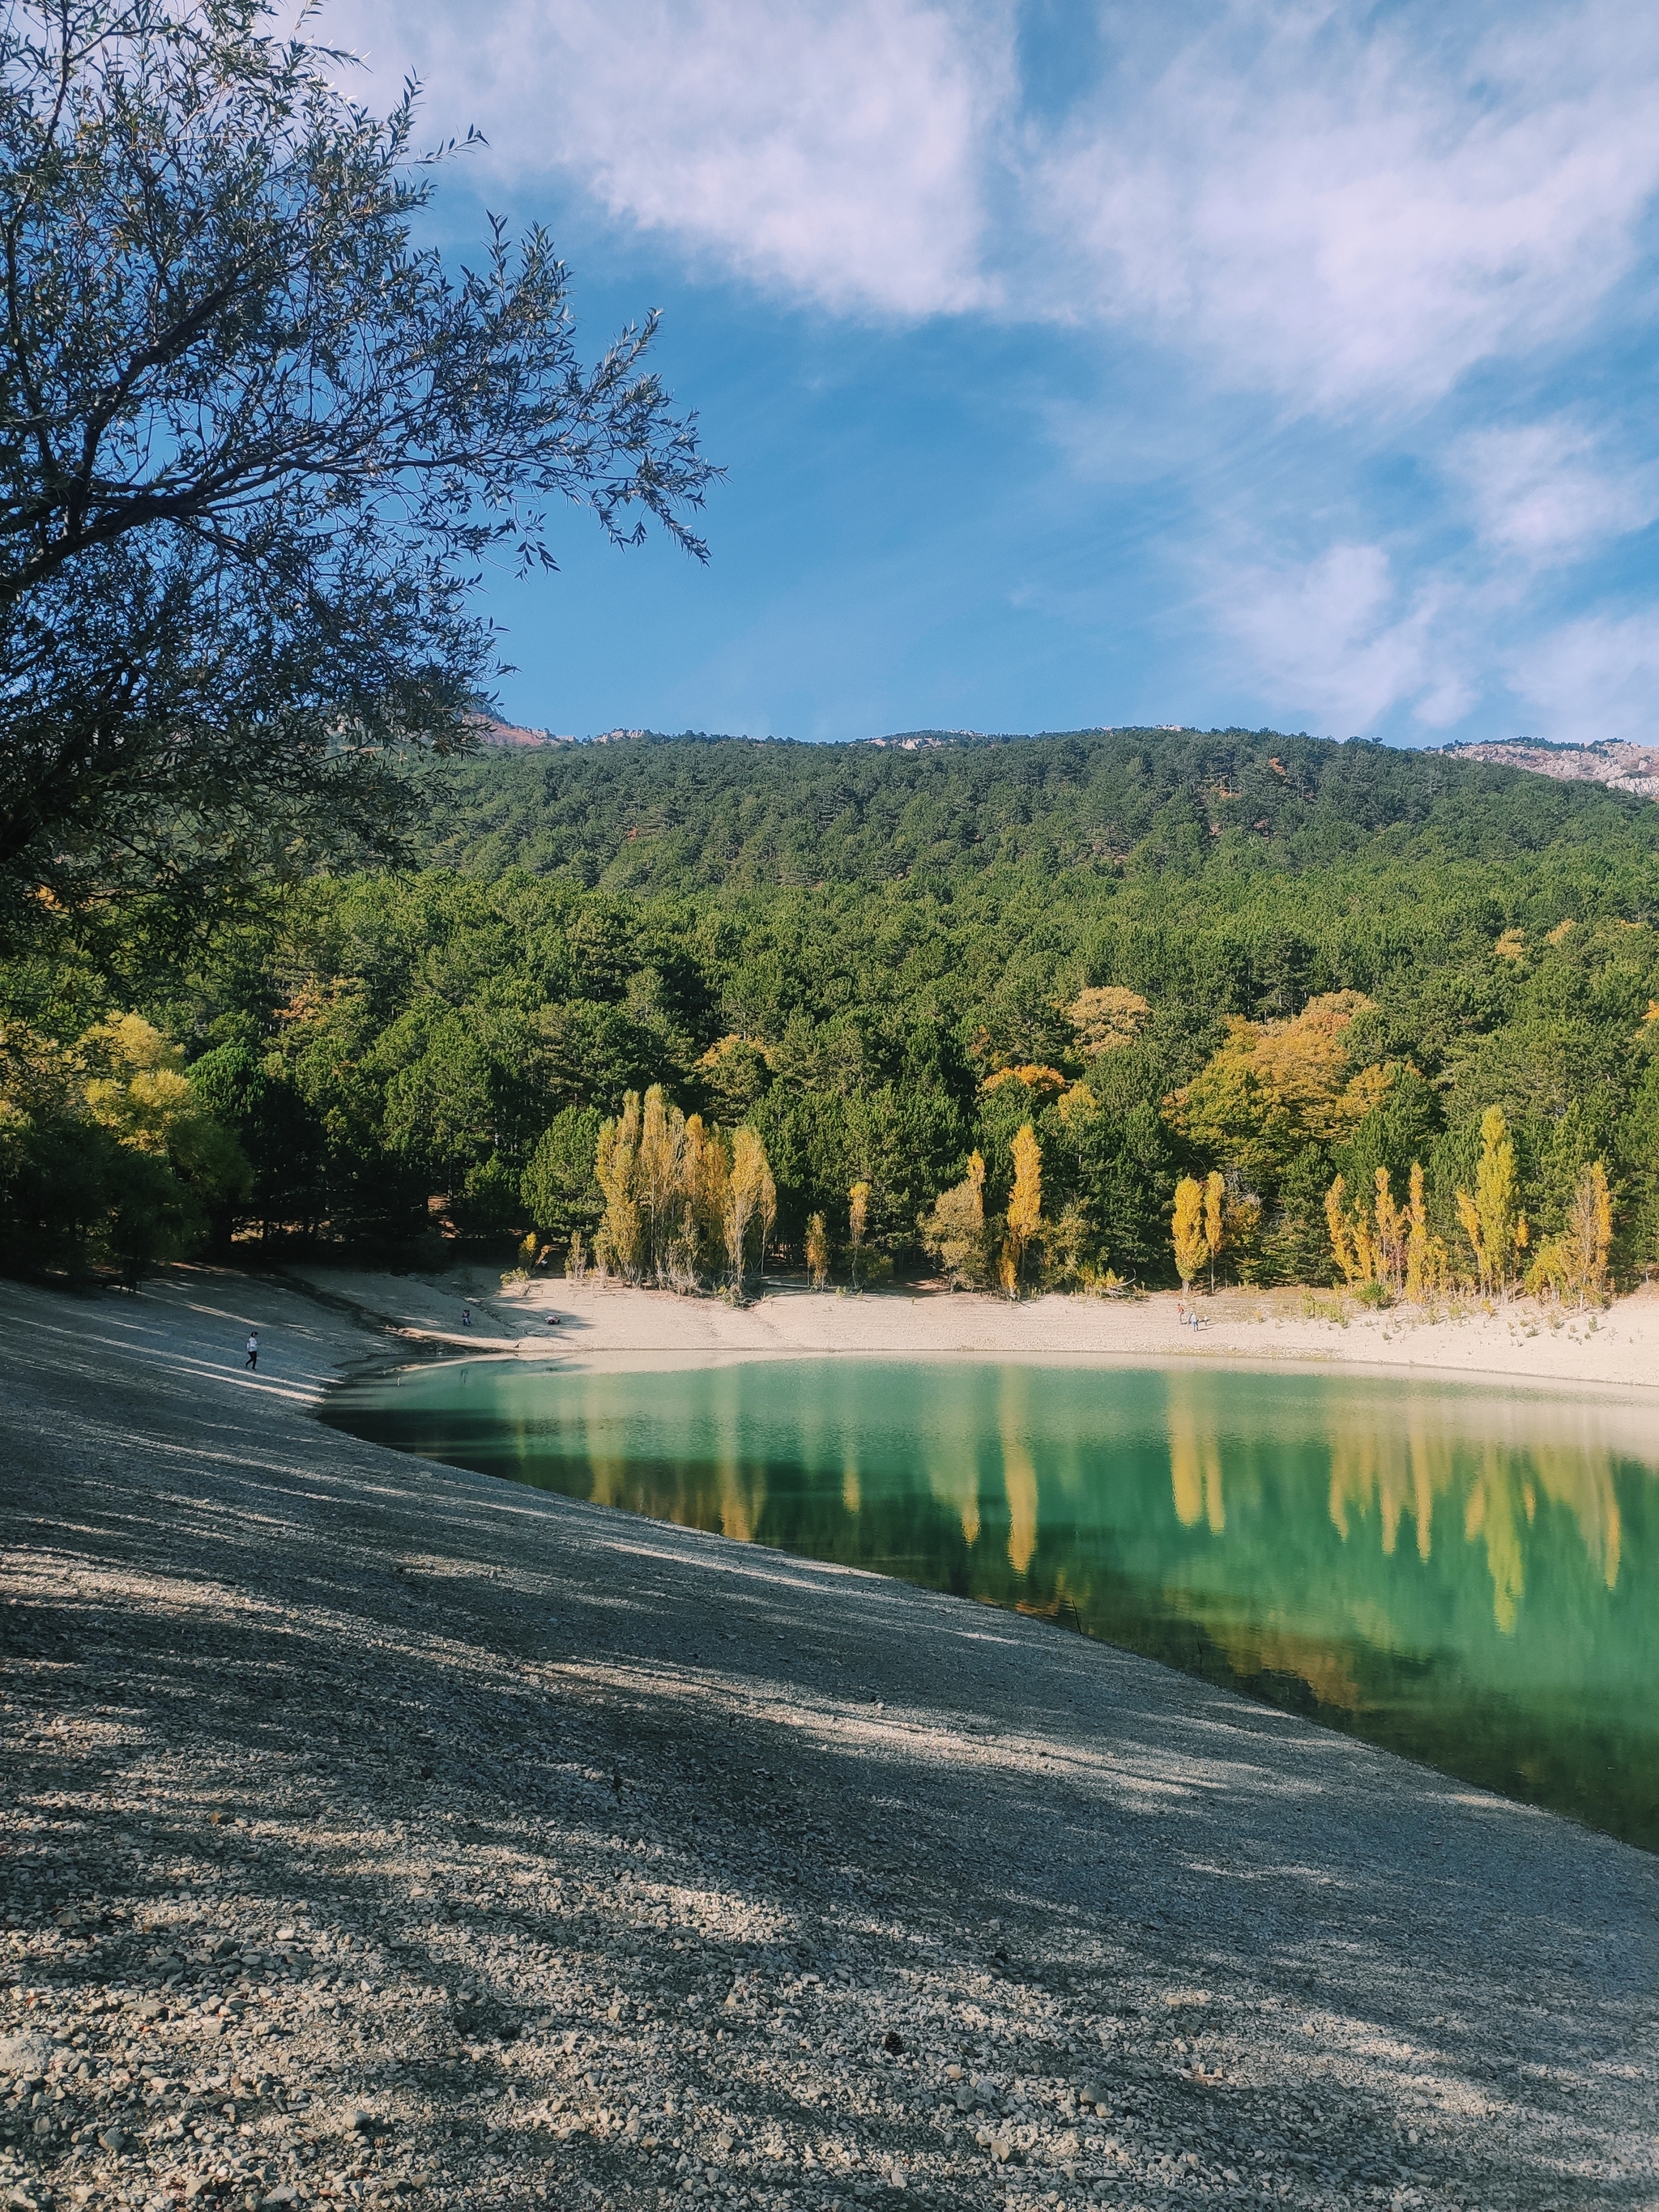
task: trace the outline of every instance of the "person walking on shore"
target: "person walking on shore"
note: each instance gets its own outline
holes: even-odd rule
[[[250,1331],[246,1342],[246,1370],[256,1371],[259,1346],[258,1331],[254,1329]]]

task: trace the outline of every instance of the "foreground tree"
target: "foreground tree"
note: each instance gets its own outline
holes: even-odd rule
[[[346,57],[277,36],[261,0],[17,0],[0,33],[0,921],[123,887],[165,888],[175,902],[355,837],[385,843],[398,818],[399,748],[458,746],[497,668],[491,626],[469,610],[468,591],[481,561],[551,568],[545,502],[585,504],[616,542],[636,541],[647,515],[699,556],[685,520],[713,473],[644,362],[654,317],[584,368],[572,343],[566,270],[539,228],[513,245],[498,224],[477,267],[453,277],[410,237],[434,159],[414,155],[412,92],[387,118],[374,118],[335,88]]]

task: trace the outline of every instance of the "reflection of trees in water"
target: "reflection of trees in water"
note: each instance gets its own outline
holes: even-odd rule
[[[1172,1494],[1176,1517],[1184,1528],[1194,1528],[1202,1518],[1212,1534],[1219,1535],[1225,1528],[1225,1516],[1219,1444],[1212,1426],[1200,1419],[1186,1394],[1172,1387],[1170,1394],[1169,1436]]]
[[[1659,1665],[1659,1621],[1650,1618],[1659,1491],[1617,1423],[1595,1410],[1476,1394],[1187,1370],[1115,1383],[1045,1370],[960,1366],[875,1371],[839,1361],[814,1374],[730,1369],[656,1386],[635,1376],[565,1377],[555,1421],[506,1395],[492,1424],[482,1405],[454,1409],[453,1437],[419,1418],[398,1442],[667,1520],[866,1568],[1078,1626],[1208,1680],[1231,1684],[1520,1796],[1583,1813],[1638,1842],[1659,1836],[1647,1698]]]
[[[1545,1444],[1528,1452],[1496,1442],[1474,1450],[1463,1437],[1432,1422],[1430,1408],[1419,1404],[1404,1426],[1391,1429],[1347,1419],[1336,1424],[1331,1444],[1330,1519],[1345,1541],[1375,1515],[1383,1554],[1395,1554],[1401,1521],[1408,1513],[1415,1523],[1417,1553],[1426,1563],[1431,1555],[1437,1502],[1460,1504],[1463,1540],[1483,1544],[1492,1583],[1493,1618],[1504,1634],[1515,1632],[1526,1586],[1527,1534],[1536,1521],[1540,1494],[1571,1518],[1591,1568],[1610,1592],[1618,1583],[1623,1529],[1615,1486],[1616,1462],[1611,1451]]]
[[[1002,1477],[1010,1516],[1006,1551],[1009,1563],[1016,1576],[1025,1577],[1037,1546],[1039,1510],[1037,1474],[1027,1439],[1030,1432],[1027,1401],[1028,1370],[1003,1369],[1000,1393],[1000,1431],[1002,1457]]]

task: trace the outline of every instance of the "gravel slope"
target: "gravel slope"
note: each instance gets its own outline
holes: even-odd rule
[[[1656,1861],[1045,1625],[405,1460],[322,1430],[307,1410],[321,1381],[374,1344],[340,1314],[260,1285],[261,1372],[238,1374],[246,1285],[193,1270],[138,1300],[69,1301],[0,1285],[6,1758],[0,1886],[0,2191],[15,2204],[389,2203],[652,2207],[678,2200],[775,2207],[1251,2204],[1656,2207]]]

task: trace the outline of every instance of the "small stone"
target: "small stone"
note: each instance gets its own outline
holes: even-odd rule
[[[20,2032],[0,2038],[0,2073],[33,2076],[44,2072],[53,2053],[53,2045],[48,2037],[35,2033]]]
[[[882,2048],[890,2054],[895,2056],[902,2055],[905,2047],[902,2038],[896,2031],[890,2029],[883,2038]]]
[[[112,2126],[101,2133],[98,2139],[102,2148],[112,2154],[118,2155],[125,2149],[128,2139],[124,2130],[118,2126]]]
[[[372,2130],[374,2124],[373,2116],[366,2110],[355,2107],[349,2117],[349,2124],[354,2132],[365,2135]]]
[[[1080,2105],[1090,2107],[1098,2107],[1105,2102],[1104,2094],[1096,2083],[1086,2083],[1078,2090],[1078,2100]]]

